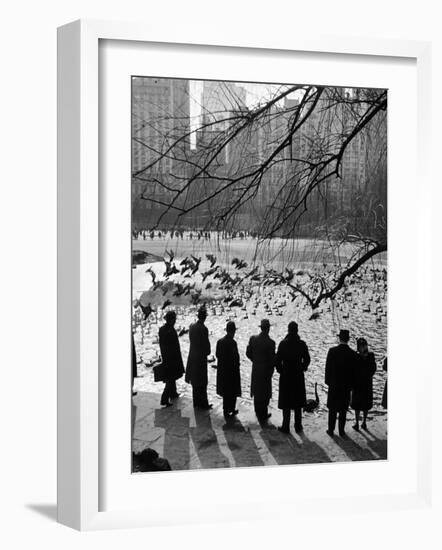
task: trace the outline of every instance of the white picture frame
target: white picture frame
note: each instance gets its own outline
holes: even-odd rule
[[[58,32],[58,522],[82,530],[147,526],[177,522],[192,522],[191,514],[166,517],[162,506],[135,508],[125,501],[116,509],[103,511],[100,501],[100,483],[104,482],[101,470],[100,397],[100,302],[103,298],[100,285],[101,269],[100,230],[99,141],[99,45],[101,40],[153,43],[226,47],[239,50],[293,51],[351,56],[374,56],[386,58],[408,58],[415,61],[417,69],[417,145],[417,160],[420,177],[417,193],[420,204],[431,204],[431,186],[428,157],[431,108],[429,93],[431,47],[429,43],[342,37],[307,38],[298,34],[293,37],[281,37],[279,41],[268,44],[264,36],[205,36],[204,31],[190,38],[184,29],[169,36],[145,25],[96,21],[76,21],[60,28]],[[327,509],[332,502],[369,508],[375,504],[377,509],[427,506],[431,498],[431,465],[428,399],[423,392],[430,379],[431,361],[426,362],[416,383],[417,413],[416,424],[417,434],[416,490],[407,494],[399,493],[335,498],[331,495],[303,500],[302,513],[309,513]],[[419,239],[428,245],[420,249],[418,278],[420,283],[419,306],[422,318],[419,322],[420,346],[425,347],[431,335],[430,316],[426,314],[431,311],[431,249],[430,218],[421,208],[418,215]],[[256,500],[246,508],[240,501],[240,518],[261,518],[266,497],[263,493],[261,501]],[[194,501],[188,508],[193,512],[199,509],[198,521],[214,520],[213,513]],[[299,509],[299,504],[285,494],[284,501]],[[211,473],[203,472],[206,483]],[[224,514],[221,519],[230,520],[231,516]]]

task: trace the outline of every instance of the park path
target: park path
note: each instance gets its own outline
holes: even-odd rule
[[[239,414],[235,422],[226,424],[222,412],[222,400],[218,398],[212,399],[213,408],[210,412],[194,410],[187,385],[183,384],[179,388],[182,392],[180,398],[174,401],[173,406],[166,408],[160,407],[160,393],[155,391],[139,391],[133,399],[135,418],[133,449],[137,453],[146,448],[152,448],[169,461],[173,470],[179,470],[280,465],[387,459],[387,414],[375,414],[369,417],[368,431],[355,432],[351,427],[353,418],[347,424],[348,439],[344,440],[338,436],[331,438],[326,434],[326,415],[319,413],[304,414],[304,433],[296,434],[292,428],[291,435],[284,435],[275,428],[281,424],[281,415],[279,410],[271,406],[272,417],[264,428],[257,422],[250,400],[238,400]]]

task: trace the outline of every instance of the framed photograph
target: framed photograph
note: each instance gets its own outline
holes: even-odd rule
[[[58,89],[59,163],[58,517],[60,522],[81,530],[268,517],[325,510],[339,502],[370,508],[425,506],[430,497],[428,398],[424,392],[430,379],[429,334],[431,236],[428,223],[431,186],[428,175],[430,46],[425,43],[335,38],[309,40],[299,37],[269,45],[256,36],[230,37],[208,44],[196,37],[160,35],[142,26],[79,20],[59,29]],[[417,265],[410,265],[409,250],[416,250]],[[214,493],[221,515],[208,503]],[[186,500],[170,498],[178,491]]]

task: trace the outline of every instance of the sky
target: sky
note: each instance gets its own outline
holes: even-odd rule
[[[261,102],[269,99],[280,86],[281,85],[269,84],[243,83],[234,83],[238,86],[243,87],[246,91],[246,103],[248,107],[252,107]],[[203,85],[204,81],[200,80],[189,80],[190,105],[190,113],[192,118],[201,115],[201,105]]]

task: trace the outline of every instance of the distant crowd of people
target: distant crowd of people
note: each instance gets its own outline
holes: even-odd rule
[[[294,411],[294,430],[299,433],[303,431],[302,418],[303,410],[314,410],[319,404],[319,398],[307,400],[304,374],[310,363],[309,347],[299,336],[297,322],[290,321],[287,334],[277,347],[270,335],[271,326],[267,318],[260,322],[260,333],[250,337],[245,354],[252,362],[251,389],[256,417],[261,424],[266,423],[271,415],[268,409],[272,393],[272,380],[275,369],[279,374],[278,408],[282,410],[283,421],[278,430],[289,434],[291,415]],[[348,330],[339,330],[337,345],[328,350],[325,368],[325,383],[328,387],[327,405],[328,409],[328,435],[334,436],[337,421],[339,435],[345,438],[346,417],[349,406],[355,411],[354,430],[367,429],[367,415],[373,404],[373,379],[376,369],[375,355],[369,350],[367,341],[363,338],[357,338],[357,352],[349,346],[350,334]],[[161,399],[161,405],[168,408],[178,396],[176,381],[185,375],[185,381],[192,385],[193,405],[196,409],[209,410],[213,407],[208,400],[208,357],[212,353],[208,330],[205,324],[207,312],[204,306],[198,310],[197,319],[189,328],[190,346],[186,369],[183,362],[178,335],[175,329],[176,314],[172,309],[165,313],[165,323],[159,330],[159,342],[162,360],[162,379],[165,384]],[[216,392],[223,400],[223,411],[226,421],[232,421],[239,411],[236,407],[237,398],[241,396],[240,356],[235,338],[236,326],[232,320],[226,323],[225,336],[216,342],[217,369]],[[385,386],[382,406],[387,407]],[[388,369],[385,358],[384,370]]]
[[[217,232],[195,229],[191,230],[177,229],[166,229],[158,230],[143,228],[134,228],[132,231],[132,235],[133,239],[139,239],[146,240],[176,238],[176,239],[201,240],[211,240],[213,235],[218,236],[223,239],[244,239],[248,237],[255,238],[259,236],[257,232],[245,230],[241,231],[229,231],[225,230]]]

